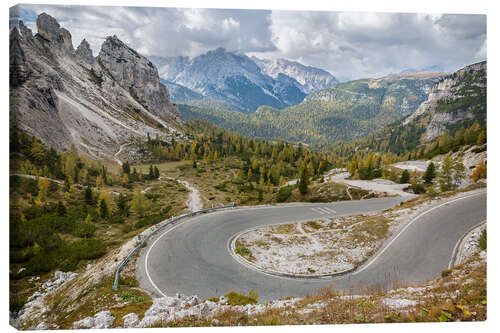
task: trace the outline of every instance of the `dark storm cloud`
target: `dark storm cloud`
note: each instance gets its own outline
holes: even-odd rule
[[[441,15],[431,14],[324,12],[209,9],[147,8],[131,7],[101,7],[20,5],[21,15],[33,29],[36,15],[44,11],[57,18],[60,23],[72,33],[75,46],[86,37],[96,55],[105,37],[115,34],[143,54],[164,56],[181,55],[195,56],[218,47],[267,58],[286,58],[325,69],[342,78],[374,77],[409,69],[418,69],[435,66],[447,71],[452,71],[466,65],[486,58],[486,15]]]

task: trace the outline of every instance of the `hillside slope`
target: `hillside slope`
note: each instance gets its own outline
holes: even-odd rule
[[[447,152],[451,149],[455,151],[462,145],[483,145],[486,141],[486,116],[487,102],[486,98],[487,66],[486,62],[480,62],[466,67],[439,80],[432,88],[428,97],[413,114],[401,120],[387,126],[363,139],[357,140],[347,144],[333,144],[329,147],[334,151],[353,152],[353,148],[360,151],[381,152],[389,152],[400,154],[413,153],[417,158],[430,157]]]
[[[288,141],[309,143],[328,142],[340,140],[347,141],[364,137],[388,124],[401,119],[413,113],[426,98],[433,84],[445,75],[444,73],[414,73],[401,75],[384,77],[379,79],[368,79],[352,81],[338,84],[330,88],[319,91],[307,96],[302,103],[280,110],[270,107],[262,106],[254,113],[250,115],[233,115],[215,108],[191,107],[179,107],[186,120],[200,118],[212,121],[232,131],[236,131],[244,135],[269,139],[281,138]]]
[[[67,150],[73,142],[80,151],[95,158],[111,158],[130,137],[145,137],[149,134],[169,137],[183,129],[182,121],[178,110],[170,101],[168,90],[159,81],[157,70],[151,62],[123,43],[115,36],[106,38],[98,56],[94,57],[88,43],[84,39],[75,51],[70,32],[60,26],[54,18],[42,12],[37,19],[37,33],[33,36],[32,31],[20,21],[19,30],[15,27],[10,34],[10,127],[20,129],[31,135],[38,137],[46,144],[61,150]]]
[[[420,123],[425,124],[426,128],[422,138],[423,141],[428,141],[444,133],[451,125],[462,126],[466,123],[471,123],[477,119],[483,125],[486,120],[486,90],[487,82],[486,69],[486,61],[470,65],[444,78],[432,87],[431,91],[427,100],[421,104],[414,114],[404,120],[403,124]]]

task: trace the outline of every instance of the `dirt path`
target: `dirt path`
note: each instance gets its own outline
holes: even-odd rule
[[[115,153],[113,157],[116,162],[121,166],[122,166],[123,162],[117,157],[122,151],[125,146],[130,145],[128,144],[122,144],[121,146],[120,144],[120,149]]]
[[[167,179],[175,181],[179,183],[185,187],[190,191],[190,194],[188,199],[186,203],[186,205],[191,212],[197,211],[203,209],[203,205],[200,194],[198,189],[192,186],[191,185],[190,183],[185,180],[176,179],[172,177],[165,176],[163,173],[160,177],[160,179]]]
[[[190,185],[187,181],[183,180],[176,180],[184,186],[191,192],[189,196],[189,198],[187,202],[188,209],[192,212],[197,211],[203,209],[203,205],[201,199],[200,194],[198,189]]]

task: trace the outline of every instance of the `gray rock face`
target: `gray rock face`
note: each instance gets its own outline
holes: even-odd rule
[[[77,47],[76,54],[81,58],[86,61],[90,64],[93,64],[95,60],[93,56],[92,49],[91,51],[90,46],[86,39],[83,39],[79,46]]]
[[[309,66],[305,66],[297,62],[290,61],[285,59],[277,59],[273,60],[261,59],[254,57],[252,58],[264,73],[274,78],[278,78],[280,74],[285,75],[296,80],[300,84],[299,87],[304,93],[309,94],[316,91],[328,88],[338,83],[337,79],[327,71],[317,68]]]
[[[132,328],[136,327],[139,323],[139,318],[137,314],[135,313],[130,313],[124,316],[123,317],[123,324],[124,328]]]
[[[50,46],[60,50],[65,51],[70,53],[74,51],[72,43],[72,38],[70,32],[60,26],[56,19],[45,13],[43,13],[38,16],[37,21],[37,26],[38,34],[44,39],[49,42]]]
[[[127,151],[121,149],[133,137],[146,138],[148,133],[153,137],[157,135],[166,140],[181,132],[182,122],[176,107],[170,103],[168,91],[159,81],[156,69],[147,59],[141,56],[117,39],[112,40],[121,46],[115,49],[109,40],[103,47],[101,62],[96,61],[87,42],[84,39],[75,52],[73,48],[70,33],[59,25],[55,19],[46,14],[40,14],[37,20],[38,32],[34,37],[31,31],[20,22],[18,31],[15,27],[10,36],[10,128],[17,128],[41,139],[46,145],[54,147],[59,150],[67,150],[73,142],[80,152],[96,159],[115,159],[115,154],[120,151],[121,156],[127,156]],[[127,58],[127,63],[119,64],[120,58]]]
[[[449,126],[457,123],[463,121],[485,118],[486,112],[486,62],[482,62],[470,65],[452,74],[447,76],[432,86],[427,99],[421,104],[414,113],[403,121],[404,125],[414,122],[424,122],[426,126],[426,130],[422,138],[424,142],[429,141],[443,134]],[[440,105],[447,104],[451,105],[459,100],[463,100],[464,97],[471,99],[484,97],[484,103],[464,102],[462,107],[458,107],[454,108],[449,111],[440,111]]]
[[[136,99],[144,107],[162,118],[173,117],[180,119],[180,116],[170,102],[168,91],[164,85],[160,83],[157,69],[148,59],[138,54],[137,52],[126,45],[115,36],[106,39],[102,46],[97,60],[109,71],[114,79],[120,86],[129,91],[130,95]]]

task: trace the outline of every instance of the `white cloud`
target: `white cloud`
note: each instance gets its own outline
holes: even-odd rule
[[[240,25],[240,23],[232,18],[233,17],[228,17],[230,18],[227,18],[222,21],[222,25],[225,31],[229,31],[235,29],[239,29]]]
[[[20,5],[22,15],[28,26],[33,27],[37,15],[42,12],[52,15],[72,34],[75,48],[86,37],[96,55],[105,37],[114,34],[144,55],[174,56],[179,55],[195,56],[218,47],[267,58],[286,58],[329,70],[335,75],[345,78],[355,78],[379,76],[411,68],[419,69],[435,65],[450,71],[486,57],[486,15],[465,15],[339,12],[283,11],[208,9],[60,6],[46,5]]]

